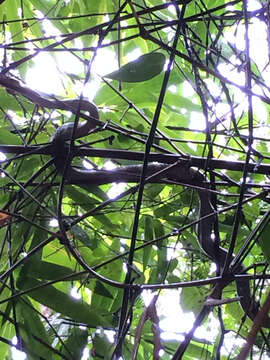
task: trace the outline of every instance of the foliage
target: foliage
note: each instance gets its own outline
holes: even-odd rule
[[[268,84],[269,62],[269,16],[267,4],[256,2],[256,9],[247,8],[247,1],[177,1],[145,0],[131,1],[41,0],[13,1],[13,6],[6,0],[0,4],[1,26],[0,124],[1,178],[0,182],[1,284],[0,298],[1,304],[0,355],[1,359],[12,359],[13,337],[17,338],[17,349],[26,353],[28,359],[79,359],[85,351],[94,359],[124,358],[129,359],[228,359],[239,353],[239,345],[228,351],[228,343],[246,337],[252,325],[237,302],[205,308],[205,300],[216,283],[220,284],[220,267],[215,274],[213,264],[198,244],[198,222],[202,200],[202,190],[210,196],[215,214],[212,218],[216,243],[234,252],[253,277],[251,294],[262,304],[266,296],[267,274],[266,262],[269,258],[268,190],[269,160],[269,112],[270,96]],[[52,160],[54,150],[50,139],[59,126],[70,121],[78,121],[78,116],[68,111],[43,106],[28,95],[34,77],[38,78],[35,91],[44,99],[74,99],[83,96],[97,105],[102,126],[68,147],[75,165],[90,168],[103,174],[101,184],[69,183],[67,175],[57,173]],[[141,172],[128,174],[125,170],[114,180],[110,166],[119,169],[124,166],[144,164],[145,168],[154,161],[180,167],[178,181],[162,177],[146,180],[150,174]],[[177,323],[179,308],[175,308],[171,329],[162,329],[163,309],[171,306],[169,300],[175,295],[184,312],[191,312],[196,320],[185,330],[181,320]],[[265,334],[268,329],[262,329],[253,347],[253,354],[261,354],[266,359],[270,351]],[[190,167],[206,177],[208,182],[194,183],[189,179],[180,181]],[[230,278],[223,290],[223,299],[237,296],[234,279]],[[192,333],[201,325],[206,335],[201,340]],[[144,303],[146,290],[153,298],[148,307]],[[45,62],[38,76],[34,74],[45,54]],[[202,310],[211,312],[211,316],[199,317]],[[44,94],[44,85],[50,86],[50,96]],[[164,336],[170,330],[171,338]]]

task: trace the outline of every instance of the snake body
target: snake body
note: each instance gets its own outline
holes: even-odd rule
[[[60,174],[64,172],[66,160],[65,141],[79,138],[85,136],[98,125],[102,125],[96,105],[91,102],[82,99],[78,100],[69,100],[47,99],[43,95],[24,86],[21,86],[20,82],[5,75],[0,74],[0,85],[6,88],[9,93],[14,94],[18,93],[28,99],[33,103],[41,107],[45,107],[51,109],[61,109],[70,111],[75,114],[80,113],[80,116],[86,120],[84,124],[79,123],[75,131],[73,131],[74,123],[66,123],[58,128],[52,138],[52,143],[54,147],[54,163],[57,170]],[[164,171],[164,175],[153,178],[153,182],[167,180],[196,187],[200,200],[200,219],[198,229],[198,238],[200,245],[209,258],[218,263],[222,269],[224,265],[227,257],[228,251],[221,247],[217,247],[211,236],[214,222],[212,216],[206,217],[213,213],[211,198],[204,175],[194,169],[182,166],[167,170],[170,167],[166,164],[149,164],[147,168],[147,176],[149,176]],[[81,183],[99,185],[116,181],[139,181],[142,167],[139,165],[123,166],[109,172],[104,170],[95,171],[89,170],[81,170],[69,165],[65,174],[69,182]],[[236,282],[237,291],[241,305],[245,313],[253,320],[258,312],[259,304],[254,301],[251,295],[249,280],[245,279],[237,279]],[[234,271],[234,274],[245,274],[245,267],[240,263]],[[270,318],[268,316],[261,325],[270,329]],[[88,116],[80,111],[86,111],[90,114]]]
[[[66,155],[64,149],[64,145],[66,141],[71,140],[73,134],[74,136],[73,139],[77,139],[87,135],[91,130],[95,129],[96,125],[99,124],[99,114],[96,105],[91,102],[84,100],[69,100],[65,102],[65,109],[68,108],[68,110],[76,114],[78,110],[81,111],[87,111],[89,115],[84,123],[79,123],[74,134],[73,133],[74,123],[70,122],[63,125],[58,128],[51,139],[55,149],[55,153],[54,162],[57,170],[62,174],[65,168],[66,159]],[[72,182],[80,180],[81,181],[86,180],[87,182],[87,177],[89,177],[89,171],[76,169],[71,166],[69,166],[67,170],[66,177]]]
[[[153,182],[167,180],[184,184],[196,186],[197,191],[200,199],[200,219],[213,213],[210,194],[207,190],[208,185],[205,181],[205,177],[200,172],[188,167],[175,168],[165,171],[168,166],[167,164],[149,164],[147,170],[147,177],[163,170],[165,175],[153,180]],[[67,177],[70,182],[100,185],[107,183],[118,181],[139,181],[141,170],[140,164],[120,167],[111,171],[80,170],[70,166],[67,172]],[[207,217],[199,222],[198,231],[198,238],[200,245],[209,258],[218,263],[222,269],[225,263],[228,251],[221,247],[217,247],[211,236],[213,229],[213,217]],[[240,303],[247,316],[249,316],[253,321],[259,309],[259,304],[252,299],[249,279],[236,279],[237,292],[240,299]],[[79,138],[86,135],[94,128],[96,123],[91,121],[91,119],[99,120],[98,110],[94,104],[89,102],[84,102],[80,110],[85,110],[89,112],[89,120],[83,124],[79,124],[74,137]],[[58,128],[53,138],[53,142],[58,150],[58,154],[60,154],[65,141],[70,139],[73,132],[73,123],[69,123]],[[58,156],[56,153],[55,162],[55,166],[59,172],[63,172],[64,160],[64,154]],[[234,271],[238,274],[246,274],[244,266],[240,263]],[[261,325],[270,329],[270,319],[268,316]],[[73,105],[74,110],[78,104],[76,99]]]
[[[213,261],[218,262],[221,269],[224,267],[228,252],[227,250],[219,246],[218,249],[214,240],[211,235],[213,230],[213,221],[210,217],[210,221],[207,219],[200,221],[199,226],[198,234],[199,242],[201,246],[204,251]],[[242,279],[237,278],[236,281],[237,293],[240,299],[240,303],[246,315],[252,320],[254,320],[259,310],[259,303],[256,302],[251,295],[250,283],[248,279]],[[207,215],[211,214],[213,210],[209,193],[202,191],[198,191],[199,196],[200,200],[200,219]],[[243,264],[239,263],[234,270],[234,274],[240,274],[242,275],[247,273]],[[263,321],[261,325],[266,328],[270,328],[270,318],[266,317]],[[234,256],[231,256],[230,263],[234,258]]]
[[[98,185],[118,181],[138,181],[140,177],[141,168],[140,164],[120,167],[109,172],[105,171],[80,170],[71,166],[68,167],[67,176],[69,182],[93,184]],[[200,219],[206,216],[212,214],[213,210],[210,194],[207,190],[208,185],[205,181],[204,175],[194,169],[186,167],[174,168],[164,172],[165,175],[153,180],[154,182],[158,181],[167,180],[196,186],[200,201]],[[217,247],[211,236],[213,229],[213,217],[207,217],[199,222],[198,231],[198,238],[200,245],[209,258],[218,262],[221,268],[224,266],[228,252],[227,250],[221,247]],[[65,155],[62,151],[64,146],[64,142],[70,139],[73,132],[73,123],[68,123],[58,128],[52,139],[56,149],[55,164],[57,170],[62,174],[65,162]],[[237,292],[240,299],[240,303],[247,316],[254,320],[259,308],[259,304],[252,299],[249,280],[245,279],[236,279]],[[84,101],[81,104],[80,110],[89,111],[89,119],[83,124],[79,124],[74,135],[76,139],[87,135],[90,131],[96,127],[96,124],[99,120],[98,108],[92,103]],[[147,170],[147,177],[164,170],[169,166],[166,164],[149,164]],[[78,107],[78,100],[70,100],[70,109],[73,113]],[[241,262],[235,270],[236,274],[246,274],[245,269]],[[262,325],[270,329],[270,318],[267,316]]]
[[[38,106],[53,109],[61,109],[70,111],[75,114],[80,112],[80,116],[86,120],[83,124],[79,123],[75,131],[73,131],[74,123],[67,123],[58,128],[52,138],[52,143],[55,149],[54,162],[56,168],[58,172],[63,173],[65,168],[66,159],[65,142],[72,138],[75,139],[85,136],[98,125],[102,125],[99,119],[99,115],[97,107],[91,102],[84,100],[67,100],[47,99],[39,93],[21,85],[18,81],[5,75],[0,74],[0,85],[5,87],[10,93],[14,94],[18,93],[22,95]],[[191,168],[185,167],[177,167],[167,170],[168,164],[149,164],[147,170],[147,176],[164,171],[164,174],[159,177],[153,178],[153,182],[167,180],[195,186],[197,190],[200,200],[200,220],[198,228],[198,238],[200,245],[209,258],[216,262],[218,262],[221,268],[224,266],[228,252],[227,250],[221,247],[217,247],[211,236],[213,228],[213,217],[205,217],[213,213],[213,209],[207,183],[203,174]],[[98,171],[86,170],[81,170],[69,165],[65,174],[69,182],[92,184],[99,185],[115,181],[139,181],[141,170],[141,165],[124,166],[113,170],[109,172],[102,170]],[[236,279],[237,291],[241,305],[246,314],[253,320],[258,312],[259,306],[253,299],[251,295],[249,280],[244,280]],[[240,263],[234,272],[238,274],[245,274],[245,267]],[[262,325],[270,329],[270,318],[267,316]],[[87,111],[89,115],[84,114],[80,111]]]

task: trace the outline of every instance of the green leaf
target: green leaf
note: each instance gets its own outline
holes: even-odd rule
[[[83,244],[92,249],[94,249],[91,246],[91,240],[87,232],[82,229],[79,225],[74,225],[70,230],[71,234],[73,235],[75,239],[77,239],[83,243]]]
[[[146,184],[145,188],[145,192],[147,196],[151,199],[153,199],[161,192],[164,187],[164,185],[162,184]]]
[[[73,327],[71,331],[68,338],[65,342],[64,346],[61,347],[61,351],[67,358],[71,360],[76,359],[81,359],[83,350],[87,344],[88,340],[88,331],[84,329],[81,329],[77,327]]]
[[[73,187],[68,187],[67,186],[66,191],[69,196],[77,205],[81,206],[84,210],[88,211],[93,209],[101,202],[96,199],[92,197],[84,192]],[[107,216],[100,214],[102,215],[95,215],[95,220],[99,221],[103,226],[111,230],[115,227],[112,222],[111,222]]]
[[[1,19],[5,18],[6,22],[8,19],[8,30],[10,33],[10,38],[14,41],[20,42],[25,40],[24,38],[22,22],[20,18],[18,9],[20,8],[21,4],[19,0],[13,0],[12,5],[12,6],[6,1],[1,5],[0,10],[0,15]],[[28,55],[26,51],[21,50],[14,50],[12,53],[12,57],[13,61],[17,61]],[[22,73],[22,69],[26,70],[25,69],[25,64],[22,65],[22,66],[17,69]]]
[[[44,324],[41,320],[37,313],[32,307],[30,302],[26,299],[23,300],[25,301],[21,301],[16,304],[16,308],[17,320],[19,324],[20,330],[20,334],[24,341],[25,346],[28,351],[29,359],[35,359],[38,357],[42,357],[48,359],[52,359],[52,352],[49,350],[50,340],[45,329]],[[42,345],[41,341],[45,344],[49,346]]]
[[[259,242],[258,240],[259,245],[261,248],[265,258],[269,264],[270,262],[270,222],[268,222],[265,226],[259,238]]]
[[[136,82],[140,82],[148,80],[160,74],[163,69],[165,62],[166,58],[163,53],[154,52],[156,53],[151,53],[143,55],[136,60],[124,65],[120,69],[109,74],[105,75],[105,77],[119,81],[132,83]]]
[[[31,176],[35,171],[36,167],[40,164],[39,160],[35,157],[31,158],[26,158],[19,161],[18,166],[22,167],[21,168],[20,175],[18,176],[18,180],[20,180],[20,181],[29,179]]]
[[[20,106],[19,106],[17,101],[10,95],[8,93],[5,88],[0,88],[0,105],[3,109],[8,110],[12,110],[18,112],[20,111]],[[29,109],[31,109],[30,105],[29,107],[28,105]],[[2,113],[0,116],[2,117],[3,115]],[[9,126],[10,128],[12,127],[10,126]],[[7,125],[6,123],[5,125]]]
[[[113,348],[113,344],[110,343],[105,335],[102,335],[96,334],[93,340],[93,351],[97,359],[99,358],[102,359],[107,360],[111,359],[111,353]]]
[[[153,226],[154,226],[154,230],[155,238],[159,238],[165,235],[165,233],[163,225],[161,221],[157,219],[154,219]],[[158,248],[161,249],[162,247],[163,241],[159,241],[157,244]]]
[[[145,241],[149,241],[153,239],[153,221],[152,216],[146,215],[144,217],[144,239]],[[152,246],[146,246],[143,250],[143,271],[145,270],[148,264],[150,256],[151,256]]]
[[[208,348],[212,348],[211,347],[208,343],[207,350],[206,348],[206,344],[204,343],[208,341],[204,339],[201,343],[193,341],[189,344],[187,348],[183,357],[183,360],[205,359],[211,359],[212,355]],[[169,352],[173,351],[174,353],[179,346],[179,342],[171,340],[167,341],[166,341],[164,345],[166,350]],[[202,351],[204,356],[202,358]]]
[[[226,313],[230,314],[232,316],[225,317],[225,326],[237,330],[239,329],[239,324],[242,320],[244,316],[244,312],[242,308],[238,302],[231,302],[222,307],[226,309]],[[247,329],[248,331],[247,325],[251,326],[252,325],[252,321],[247,317],[245,317],[244,327],[243,325],[241,328],[241,334],[247,336],[248,332]],[[247,333],[243,334],[243,332],[244,331]]]
[[[13,134],[9,131],[2,128],[1,127],[0,136],[0,143],[3,144],[8,144],[19,145],[21,143],[19,137],[17,135]]]
[[[191,311],[195,314],[198,314],[201,309],[203,304],[205,300],[205,294],[202,294],[202,290],[198,288],[184,287],[181,292],[180,299],[181,307],[182,307],[184,311]]]
[[[103,317],[103,316],[98,313],[96,309],[91,309],[91,306],[81,300],[74,299],[69,295],[57,290],[54,286],[50,285],[45,285],[41,282],[35,279],[20,275],[17,284],[19,290],[28,290],[30,291],[26,294],[35,300],[61,314],[70,318],[75,321],[80,323],[84,323],[91,327],[104,326],[108,326],[109,324]],[[32,288],[38,286],[42,286],[35,290],[29,290]]]
[[[9,322],[10,317],[9,317],[3,321],[4,320],[4,316],[9,314],[1,314],[2,318],[0,329],[0,336],[1,338],[12,339],[15,335],[15,329],[13,324]],[[0,359],[9,359],[8,357],[4,357],[10,352],[8,351],[10,346],[2,341],[0,343]],[[4,290],[2,295],[4,295],[4,297],[8,296]],[[3,306],[5,304],[1,304],[1,310],[4,311]],[[14,307],[14,303],[12,301],[12,308]],[[4,312],[7,313],[8,313],[8,311]]]
[[[113,299],[114,298],[107,288],[104,286],[102,282],[98,281],[96,281],[96,284],[94,288],[93,292],[99,295],[107,297],[111,299]]]
[[[54,280],[63,278],[70,275],[74,274],[74,271],[70,268],[53,263],[39,260],[39,259],[34,256],[28,260],[27,264],[23,267],[23,271],[25,275],[31,277],[33,273],[35,277],[42,280]],[[74,280],[79,277],[74,276],[73,280]]]
[[[34,7],[35,8],[44,14],[44,15],[50,13],[52,17],[53,16],[57,15],[57,7],[50,5],[48,1],[46,2],[45,2],[41,0],[30,0],[30,1]],[[53,25],[61,31],[66,33],[67,29],[63,22],[56,21],[52,20]]]

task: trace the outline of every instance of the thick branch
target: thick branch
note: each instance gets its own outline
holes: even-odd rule
[[[197,157],[191,156],[186,158],[182,157],[177,154],[172,154],[150,153],[149,156],[149,162],[157,162],[165,164],[171,164],[177,161],[183,166],[194,167],[205,169],[205,164],[208,163],[208,170],[221,169],[235,171],[243,171],[245,163],[240,161],[230,161],[218,159],[207,159],[204,157]],[[81,147],[75,147],[73,154],[75,156],[79,156],[98,157],[107,159],[118,160],[124,159],[134,161],[142,161],[144,156],[144,152],[133,152],[124,150],[104,149]],[[54,150],[52,146],[28,146],[28,147],[12,145],[0,145],[0,152],[24,155],[36,154],[47,155],[54,155]],[[253,173],[257,173],[266,175],[270,175],[270,164],[249,163],[248,166],[248,172]]]

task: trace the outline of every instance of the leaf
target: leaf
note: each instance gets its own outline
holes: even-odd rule
[[[76,359],[81,359],[82,357],[82,353],[84,348],[87,344],[88,338],[88,331],[84,329],[81,329],[77,327],[71,329],[71,331],[68,338],[65,342],[64,346],[61,347],[61,351],[66,357],[66,358],[71,360]]]
[[[107,297],[111,299],[113,299],[114,298],[110,292],[108,290],[102,283],[103,282],[97,281],[96,280],[96,284],[94,288],[93,292],[99,295]]]
[[[45,329],[44,324],[41,320],[37,313],[31,306],[30,302],[26,299],[23,300],[25,301],[21,301],[16,304],[17,321],[18,321],[20,329],[20,334],[22,337],[25,345],[28,352],[29,359],[34,359],[38,357],[42,357],[48,359],[52,359],[52,352],[49,350],[50,340]],[[49,346],[42,345],[39,339],[41,339],[43,343]]]
[[[154,52],[156,53],[151,53],[143,55],[134,61],[128,63],[123,66],[118,70],[111,73],[105,76],[105,77],[119,81],[132,83],[145,81],[150,79],[160,74],[163,69],[165,62],[166,58],[163,53]]]
[[[61,313],[62,316],[66,316],[77,322],[86,324],[91,327],[103,326],[107,326],[110,324],[100,315],[99,315],[96,309],[91,309],[91,306],[81,300],[74,299],[70,295],[66,294],[61,291],[57,290],[54,286],[50,285],[45,285],[41,282],[35,279],[20,275],[20,276],[17,282],[17,285],[19,289],[24,291],[28,289],[30,291],[26,294],[35,300],[57,312]],[[32,288],[38,286],[42,286],[35,290],[30,290]]]
[[[9,302],[6,306],[6,310],[5,308],[5,304],[1,304],[1,309],[2,313],[1,316],[2,318],[0,324],[0,338],[2,339],[6,338],[7,339],[12,339],[15,335],[15,329],[14,325],[10,322],[10,315],[13,308],[14,310],[14,302]],[[9,358],[5,356],[9,353],[9,349],[10,349],[9,345],[1,341],[0,344],[0,359],[9,359]],[[1,299],[6,298],[10,296],[9,290],[7,290],[7,286],[6,288],[2,290],[1,297]]]
[[[10,33],[10,38],[14,41],[20,42],[25,40],[24,37],[22,23],[20,20],[19,11],[18,13],[18,8],[20,8],[21,4],[19,0],[14,0],[12,4],[12,6],[10,6],[10,2],[6,1],[1,5],[0,14],[1,19],[5,16],[7,21],[8,20],[14,20],[8,22],[8,30]],[[28,55],[27,52],[20,49],[21,50],[14,50],[12,53],[12,60],[17,61]],[[25,68],[25,64],[21,64],[23,65],[17,69],[22,73],[24,72]]]
[[[161,205],[159,208],[155,209],[155,216],[156,218],[165,217],[165,218],[171,213],[175,211],[175,207],[170,204],[164,204],[166,205]]]
[[[63,266],[53,263],[39,260],[39,259],[34,256],[28,260],[27,264],[23,267],[23,271],[25,275],[30,277],[33,273],[35,277],[36,278],[44,280],[54,280],[63,278],[70,275],[74,274],[74,272],[71,268]],[[71,278],[75,281],[78,277],[75,276]]]
[[[165,235],[165,233],[163,225],[160,220],[156,219],[155,218],[153,223],[154,229],[155,238],[159,238]],[[160,241],[156,244],[160,250],[162,247],[163,241]]]
[[[29,179],[34,172],[36,168],[40,164],[39,160],[35,157],[30,158],[28,159],[26,158],[19,161],[21,162],[18,162],[18,166],[22,167],[21,168],[20,174],[18,177],[19,180],[24,180]]]
[[[168,270],[167,252],[167,248],[164,243],[164,240],[157,242],[156,244],[158,248],[158,253],[157,270],[157,274],[156,283],[164,281],[164,276]],[[157,219],[154,219],[153,226],[154,224],[154,230],[155,238],[159,238],[165,235],[163,224]]]
[[[93,250],[95,248],[91,246],[91,240],[87,232],[82,229],[79,225],[74,225],[70,230],[70,232],[73,236],[74,238],[79,240],[80,241],[85,245],[91,249]]]
[[[0,143],[3,144],[8,144],[19,145],[20,143],[19,137],[17,135],[13,134],[9,131],[2,128],[0,134]]]
[[[259,238],[259,239],[258,243],[262,250],[264,256],[268,263],[270,263],[270,222],[268,222],[265,226]]]
[[[2,179],[1,180],[2,191],[0,193],[0,208],[3,208],[7,201],[8,201],[9,197],[9,193],[5,192],[3,189],[4,185],[9,181],[8,177],[6,177]],[[0,173],[1,175],[1,171]]]
[[[164,185],[162,184],[147,184],[145,187],[145,192],[147,196],[151,199],[153,199],[161,192],[164,187]]]
[[[207,350],[206,348],[206,344],[204,344],[208,341],[205,338],[200,344],[199,341],[191,341],[188,346],[186,350],[184,355],[183,360],[187,360],[202,359],[202,351],[203,353],[203,359],[211,359],[212,357],[212,352],[208,349],[211,348],[210,344],[207,345]],[[179,346],[179,342],[171,340],[164,342],[164,346],[167,351],[176,351],[176,350]]]
[[[55,11],[57,15],[57,7],[53,6],[51,9],[49,2],[45,2],[41,0],[30,0],[34,8],[35,8],[44,14],[51,13],[52,16],[54,16]],[[67,31],[67,29],[63,22],[56,21],[52,20],[53,26],[54,26],[60,30],[60,31],[65,32]]]
[[[230,316],[225,317],[225,326],[233,329],[238,330],[239,328],[239,323],[242,321],[243,317],[245,318],[244,326],[241,327],[241,335],[246,337],[248,333],[247,329],[252,325],[252,322],[248,317],[244,316],[244,311],[238,302],[233,302],[227,304],[223,306],[223,309],[226,309],[226,313],[230,314]]]
[[[196,288],[187,287],[182,289],[180,297],[180,302],[182,307],[184,311],[191,311],[195,314],[198,314],[201,309],[203,303],[205,299],[205,297],[202,293],[200,289]]]
[[[97,359],[100,358],[108,360],[111,359],[111,352],[113,348],[113,344],[109,343],[109,342],[106,336],[102,335],[96,334],[93,340],[93,352],[95,356]]]
[[[149,241],[153,239],[153,224],[152,217],[148,215],[147,215],[145,216],[144,217],[144,239],[145,241]],[[152,246],[148,245],[150,246],[146,246],[143,250],[143,270],[144,272],[148,264],[152,249]]]
[[[81,206],[84,210],[88,211],[93,209],[101,202],[96,199],[90,196],[84,192],[74,188],[75,187],[67,187],[66,191],[68,195],[77,205]],[[99,221],[103,226],[111,230],[115,227],[112,222],[111,222],[107,216],[100,214],[102,215],[95,215],[95,220]]]

